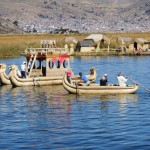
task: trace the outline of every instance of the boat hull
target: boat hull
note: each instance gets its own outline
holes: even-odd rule
[[[5,71],[6,71],[6,64],[0,64],[0,81],[1,85],[11,85],[11,83],[9,77],[11,72],[7,75]]]
[[[20,78],[16,76],[18,75],[14,74],[11,76],[10,77],[10,81],[13,87],[28,86],[36,86],[51,85],[58,85],[62,84],[62,81],[63,77],[59,76],[61,77],[38,77],[30,78],[32,77],[28,78]]]
[[[14,65],[12,65],[12,72],[9,78],[11,83],[13,87],[28,86],[37,86],[52,85],[62,85],[63,76],[50,76],[46,77],[42,76],[36,77],[23,78],[19,78],[17,75],[17,71],[18,67]],[[95,75],[89,76],[91,82],[94,82],[96,78],[96,70],[94,74]]]
[[[111,85],[105,86],[101,86],[98,84],[92,84],[89,86],[80,86],[72,85],[67,81],[66,76],[63,79],[63,85],[66,90],[70,93],[75,94],[126,94],[135,93],[138,89],[139,88],[138,85],[129,85],[125,87],[115,86]]]
[[[0,73],[0,81],[2,85],[11,85],[10,79],[9,78],[9,74],[8,76],[5,72],[1,72],[3,73]]]

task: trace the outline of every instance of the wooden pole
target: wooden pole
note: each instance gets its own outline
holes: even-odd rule
[[[145,87],[134,80],[130,78],[127,78],[130,80],[142,87],[147,91],[150,92],[150,90]]]

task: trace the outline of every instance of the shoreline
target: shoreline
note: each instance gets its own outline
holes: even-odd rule
[[[131,53],[123,52],[91,52],[93,53],[89,52],[81,52],[83,53],[79,52],[75,52],[75,53],[69,55],[72,56],[150,56],[150,52],[139,52],[141,53],[135,52]],[[0,57],[0,59],[5,59],[14,58],[18,58],[24,56],[22,55],[18,56],[10,56]]]
[[[75,52],[74,54],[71,54],[71,56],[150,56],[150,52],[139,52],[141,53],[137,52],[133,52],[127,53],[129,52],[91,52],[93,53],[89,52],[81,52],[83,53],[79,52]]]

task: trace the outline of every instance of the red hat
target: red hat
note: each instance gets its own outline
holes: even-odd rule
[[[72,74],[71,71],[66,71],[65,73],[66,73],[68,77],[69,75],[69,78]]]

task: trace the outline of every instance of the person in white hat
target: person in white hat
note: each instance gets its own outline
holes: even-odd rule
[[[119,86],[124,87],[126,87],[126,83],[128,80],[128,78],[123,76],[124,75],[120,72],[119,71],[117,78]]]
[[[23,63],[21,65],[21,74],[22,78],[26,78],[26,62],[24,60]]]
[[[108,81],[107,78],[107,74],[104,74],[100,80],[100,86],[106,86]]]

